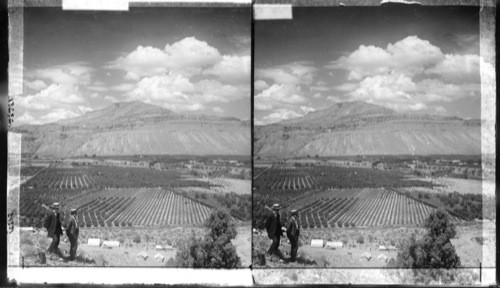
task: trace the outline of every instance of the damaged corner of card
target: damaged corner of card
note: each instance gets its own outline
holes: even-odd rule
[[[254,5],[254,20],[293,20],[292,8],[292,4],[282,4],[278,5],[270,4],[263,4],[259,5]]]

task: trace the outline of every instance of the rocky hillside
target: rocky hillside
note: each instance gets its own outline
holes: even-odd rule
[[[383,107],[359,101],[339,103],[327,109],[313,112],[301,117],[269,125],[256,127],[254,137],[254,149],[256,155],[285,157],[304,156],[379,155],[418,155],[441,154],[481,154],[481,132],[479,120],[466,120],[456,117],[449,117],[421,114],[402,114]]]
[[[175,155],[249,155],[251,136],[249,123],[235,118],[227,118],[214,116],[177,114],[164,108],[139,102],[127,102],[114,104],[104,109],[90,112],[78,117],[44,125],[32,125],[15,127],[11,131],[23,134],[22,141],[22,153],[41,156],[51,156],[59,158],[73,156],[94,155],[133,155],[140,154]]]

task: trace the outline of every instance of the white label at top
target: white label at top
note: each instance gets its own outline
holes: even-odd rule
[[[62,6],[63,10],[93,10],[116,11],[129,11],[129,0],[105,0],[107,1],[99,0],[62,0]]]
[[[270,20],[293,19],[292,10],[292,4],[258,4],[254,6],[254,20]]]

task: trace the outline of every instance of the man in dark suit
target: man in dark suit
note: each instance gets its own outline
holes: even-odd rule
[[[274,255],[279,256],[279,251],[280,239],[282,235],[282,227],[280,219],[280,213],[279,215],[280,205],[275,203],[272,208],[272,214],[267,218],[266,225],[266,230],[269,238],[272,239],[272,243],[268,251],[268,255]]]
[[[52,208],[51,206],[52,212],[46,218],[44,226],[47,230],[49,238],[52,238],[52,241],[47,251],[49,253],[54,253],[60,254],[59,248],[60,236],[62,234],[62,230],[59,209],[59,203],[53,203]]]
[[[296,219],[298,212],[297,210],[292,210],[291,212],[291,216],[287,223],[286,227],[286,233],[291,245],[291,256],[290,261],[295,263],[297,254],[298,248],[298,243],[300,232],[300,227]]]
[[[71,209],[71,211],[69,219],[66,225],[66,233],[70,242],[70,255],[69,260],[75,260],[78,245],[79,225],[77,219],[77,210],[75,209]]]

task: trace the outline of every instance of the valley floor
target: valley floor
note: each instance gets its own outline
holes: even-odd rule
[[[66,236],[62,235],[59,247],[62,253],[62,257],[55,255],[46,255],[47,264],[40,264],[39,254],[48,248],[50,241],[44,229],[36,229],[32,231],[21,231],[17,229],[9,235],[9,263],[15,263],[19,260],[19,266],[43,266],[47,267],[54,266],[60,267],[71,266],[75,267],[98,266],[121,267],[162,267],[166,265],[170,258],[175,259],[177,250],[176,245],[186,241],[194,232],[198,237],[204,234],[205,230],[201,228],[176,227],[159,229],[149,228],[81,228],[77,256],[75,261],[68,261],[69,251],[70,246]],[[248,267],[251,262],[251,234],[249,226],[239,226],[237,238],[232,241],[241,259],[241,267]],[[89,238],[98,238],[102,240],[115,240],[121,242],[120,247],[106,248],[99,246],[91,246],[87,244]],[[170,250],[155,251],[156,244],[164,246],[172,245],[174,249]],[[15,249],[15,236],[19,234],[19,249]],[[147,259],[137,255],[143,252],[147,253]],[[132,241],[139,235],[139,243]],[[160,259],[155,259],[156,255],[161,255]]]
[[[393,242],[397,243],[404,238],[409,237],[413,232],[417,235],[422,235],[426,232],[423,228],[407,227],[396,227],[394,228],[351,228],[329,229],[305,229],[301,230],[301,236],[297,262],[293,263],[288,262],[290,250],[290,245],[285,237],[281,239],[280,251],[283,253],[282,257],[266,256],[266,264],[261,266],[256,256],[253,260],[253,268],[272,268],[285,267],[289,268],[300,267],[310,268],[325,267],[354,268],[381,268],[386,267],[386,263],[392,258],[397,259],[397,251],[379,251],[379,245],[389,246]],[[495,222],[486,221],[481,222],[457,225],[459,237],[452,240],[463,267],[478,268],[480,260],[482,267],[495,267],[495,249],[496,245]],[[254,254],[263,253],[269,248],[271,242],[264,230],[254,235],[253,242],[255,246]],[[333,249],[310,247],[311,239],[321,239],[327,241],[348,241],[344,248]],[[481,236],[485,239],[482,246],[475,238]],[[387,256],[387,261],[377,258],[381,255]],[[369,253],[372,258],[361,257],[365,253]],[[359,238],[363,238],[363,243],[358,243]]]

